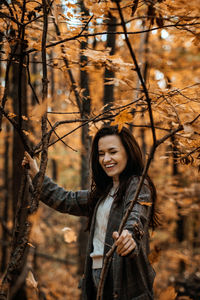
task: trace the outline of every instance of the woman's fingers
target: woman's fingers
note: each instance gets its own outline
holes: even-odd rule
[[[27,153],[29,152],[25,152],[24,155],[24,157],[22,161],[22,166],[28,169],[30,169],[32,164],[33,164],[33,160],[29,154]]]
[[[134,250],[135,246],[136,246],[135,242],[129,241],[125,246],[120,252],[119,254],[122,256],[124,256],[128,254],[133,250]]]
[[[28,152],[25,151],[23,160],[22,161],[22,166],[24,167],[28,165],[29,167],[29,173],[32,179],[33,178],[34,178],[37,173],[38,173],[39,169],[35,160],[36,159],[34,159],[30,156]]]
[[[112,236],[116,241],[118,239],[119,235],[119,234],[116,230],[115,232],[113,232]]]
[[[120,236],[119,236],[118,232],[113,232],[113,238],[116,240],[115,243],[117,247],[117,250],[116,250],[118,254],[124,256],[131,252],[135,247],[136,245],[134,239],[132,237],[131,233],[127,230],[123,230]]]
[[[26,153],[28,152],[25,152],[24,155],[24,157],[22,161],[22,166],[24,166],[29,163],[29,160]]]

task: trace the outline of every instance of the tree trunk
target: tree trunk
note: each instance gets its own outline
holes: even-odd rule
[[[8,238],[8,233],[6,228],[8,219],[8,208],[9,194],[8,196],[9,190],[9,163],[8,165],[9,157],[8,155],[9,151],[9,126],[10,125],[6,124],[6,133],[5,142],[4,161],[4,165],[3,169],[4,179],[3,187],[2,187],[4,191],[4,200],[3,215],[1,216],[2,230],[2,240],[7,242]],[[1,265],[0,270],[2,274],[5,270],[6,268],[7,258],[7,251],[8,245],[7,245],[3,243],[1,249]],[[0,52],[0,76],[1,82],[0,82],[2,85],[2,78],[1,80],[2,74],[2,55],[1,50]],[[2,41],[3,39],[2,34],[0,31],[0,50],[2,49]]]
[[[179,174],[178,165],[178,157],[177,152],[176,141],[174,136],[171,137],[172,153],[172,172],[173,176],[175,176]]]
[[[15,215],[17,202],[16,199],[19,192],[20,185],[23,171],[21,167],[21,163],[24,155],[24,147],[19,136],[18,132],[14,129],[13,136],[13,141],[12,160],[13,164],[12,177],[13,178],[12,191],[13,197],[12,195],[13,202],[13,215]],[[20,100],[18,99],[19,79],[19,72],[18,63],[13,63],[12,70],[12,75],[10,87],[11,87],[10,93],[10,97],[12,97],[13,108],[13,112],[16,116],[15,119],[18,123],[20,118],[19,113],[19,101],[21,101],[22,115],[27,116],[27,105],[26,101],[27,97],[26,75],[24,67],[23,69],[21,83],[22,84],[21,91],[22,91]],[[22,128],[25,129],[27,128]]]
[[[55,159],[53,159],[51,160],[52,168],[52,179],[55,181],[57,181],[57,176],[58,178],[57,173],[58,175],[57,168],[57,163]]]
[[[87,119],[90,113],[90,105],[91,107],[89,88],[89,81],[87,72],[84,68],[87,64],[87,57],[81,52],[87,47],[87,42],[83,41],[81,43],[80,70],[80,86],[83,91],[81,105],[81,116],[83,119]],[[89,189],[89,157],[91,140],[89,134],[89,127],[90,126],[86,125],[82,127],[81,136],[82,151],[81,152],[81,189]],[[84,230],[86,227],[85,218],[80,218],[80,229],[78,238],[79,250],[79,274],[82,274],[84,270],[84,266],[88,236],[88,235]],[[83,12],[85,16],[89,16],[89,12],[84,5],[84,1],[80,1],[81,12]]]
[[[10,146],[9,142],[10,126],[9,124],[6,124],[6,133],[5,142],[4,161],[4,205],[2,221],[6,227],[7,225],[8,218],[9,200],[9,189],[10,191],[9,184],[9,150]],[[7,263],[8,253],[8,245],[2,244],[2,249],[1,268],[1,273],[3,273],[5,271]],[[8,235],[7,226],[6,229],[3,225],[2,230],[2,240],[4,241],[8,241]]]
[[[107,108],[111,107],[114,100],[114,85],[112,84],[107,84],[115,75],[113,70],[106,67],[105,69],[104,76],[104,89],[103,102],[106,107]],[[115,53],[115,47],[116,35],[114,34],[108,34],[111,32],[116,32],[116,23],[117,19],[110,13],[109,12],[108,18],[107,33],[108,31],[107,38],[106,48],[111,48],[110,53],[110,55],[114,55]]]
[[[19,125],[22,115],[27,116],[27,88],[26,71],[23,65],[22,67],[21,78],[20,77],[20,64],[13,62],[12,68],[12,72],[10,96],[12,97],[13,109],[14,114],[16,115],[15,119]],[[17,202],[22,179],[23,171],[21,164],[24,154],[24,147],[17,131],[14,128],[13,134],[13,138],[12,161],[13,165],[12,170],[12,196],[13,216],[16,217],[17,207]],[[27,251],[25,251],[22,263],[15,272],[12,276],[11,283],[11,295],[14,288],[16,291],[13,295],[12,299],[15,300],[19,299],[22,300],[27,300],[26,296],[25,287],[24,281],[15,288],[17,280],[21,274],[25,266],[26,262],[27,255]],[[23,240],[23,229],[25,221],[27,218],[27,203],[28,194],[25,195],[23,205],[24,209],[21,210],[19,216],[19,226],[18,239],[20,236]],[[26,129],[25,125],[26,124],[22,123],[22,128]],[[23,59],[23,64],[26,62]]]
[[[37,80],[37,71],[38,73],[37,66],[37,61],[36,56],[39,55],[35,53],[33,54],[32,55],[32,67],[31,72],[34,79],[33,80],[32,85],[33,89],[35,92],[36,94],[38,85]],[[31,97],[32,106],[36,105],[37,103],[34,92],[32,90]]]

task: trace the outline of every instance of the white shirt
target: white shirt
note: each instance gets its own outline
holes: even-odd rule
[[[93,240],[93,251],[90,255],[91,258],[92,256],[93,262],[92,268],[94,269],[98,268],[102,268],[103,260],[103,256],[104,248],[105,238],[110,210],[113,202],[113,198],[114,190],[113,187],[110,192],[106,198],[101,202],[97,210],[96,216],[95,227],[94,235]]]

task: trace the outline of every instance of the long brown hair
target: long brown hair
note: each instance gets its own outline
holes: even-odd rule
[[[127,163],[125,168],[119,176],[119,186],[115,198],[115,202],[118,203],[123,200],[123,195],[124,195],[133,176],[141,176],[144,168],[144,164],[141,150],[131,131],[124,127],[119,131],[117,126],[110,126],[106,125],[99,130],[96,134],[94,138],[92,143],[91,154],[91,169],[92,173],[91,190],[89,200],[90,214],[88,224],[88,229],[89,229],[91,222],[92,217],[95,206],[100,198],[104,199],[107,195],[113,183],[112,178],[107,175],[102,168],[99,162],[99,156],[98,145],[99,139],[105,136],[110,135],[115,135],[119,136],[122,143],[126,151],[127,155]],[[156,190],[154,185],[152,181],[148,175],[146,176],[151,192],[152,208],[150,220],[150,225],[153,229],[156,224],[155,206],[156,196]]]

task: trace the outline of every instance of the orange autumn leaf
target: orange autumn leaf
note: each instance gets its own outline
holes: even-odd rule
[[[110,124],[113,125],[117,125],[118,127],[119,132],[120,132],[122,128],[126,123],[127,122],[131,122],[133,119],[133,117],[131,113],[126,110],[125,110],[121,112],[120,111],[119,115],[116,116],[114,121]]]
[[[26,116],[22,115],[22,119],[26,121],[28,121],[28,118]]]
[[[13,113],[9,113],[8,116],[11,120],[12,119],[16,117],[17,115]]]

